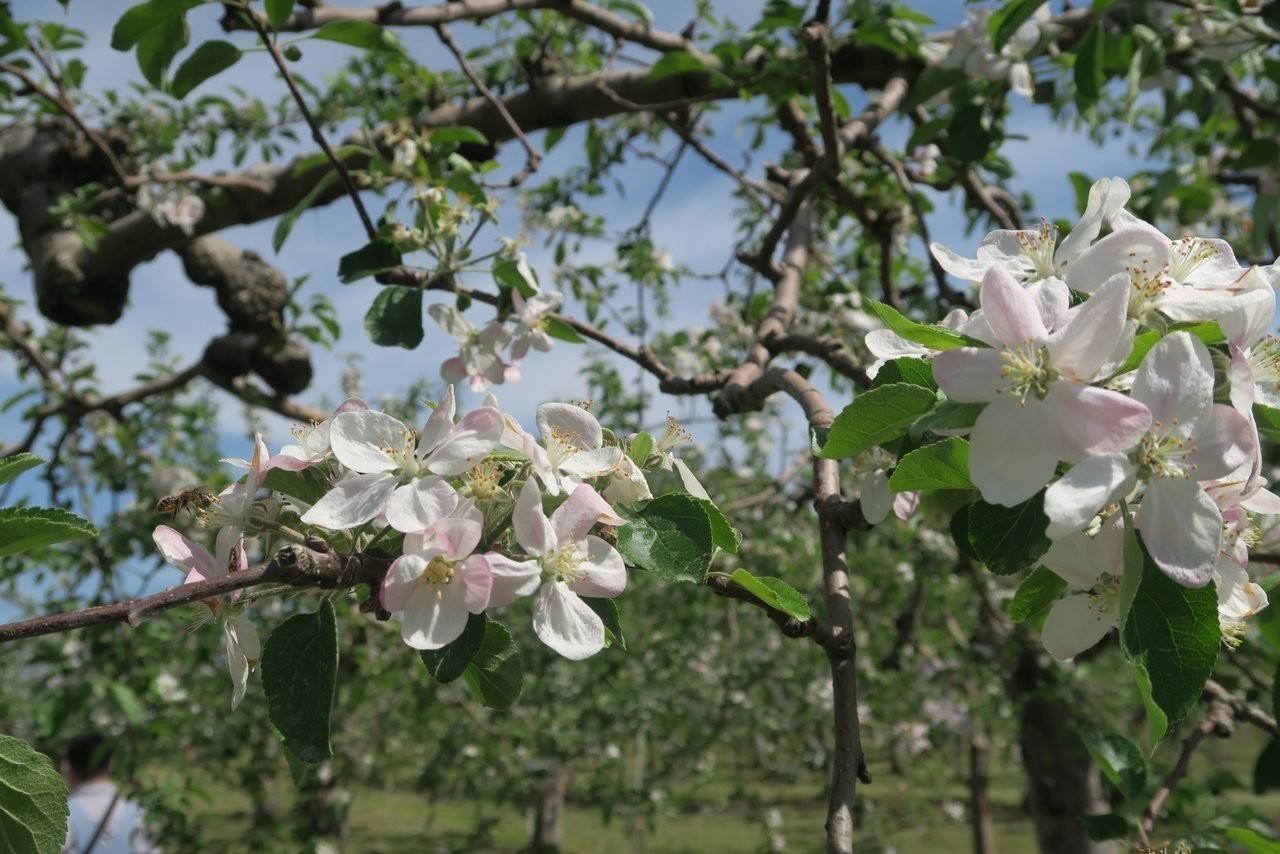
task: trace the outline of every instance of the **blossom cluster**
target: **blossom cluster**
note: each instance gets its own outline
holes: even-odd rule
[[[1124,208],[1131,190],[1121,179],[1103,179],[1092,186],[1082,219],[1061,242],[1048,222],[1035,229],[990,232],[970,259],[934,243],[932,253],[948,274],[979,284],[979,309],[972,314],[953,312],[942,324],[966,336],[971,344],[936,353],[883,330],[869,335],[866,344],[880,360],[904,356],[933,358],[935,381],[950,400],[981,408],[968,434],[970,478],[987,503],[1013,507],[1041,493],[1051,547],[1042,562],[1077,590],[1054,606],[1043,628],[1049,651],[1065,659],[1093,645],[1118,622],[1119,582],[1122,575],[1123,506],[1129,508],[1142,541],[1158,568],[1186,587],[1216,583],[1224,638],[1238,643],[1244,619],[1266,605],[1265,593],[1248,579],[1248,548],[1260,535],[1251,514],[1280,514],[1280,499],[1266,488],[1254,406],[1280,404],[1279,342],[1269,333],[1276,307],[1273,267],[1243,266],[1222,240],[1188,236],[1171,239]]]
[[[419,431],[353,397],[342,404],[327,420],[294,431],[296,440],[272,456],[259,436],[252,460],[227,460],[248,470],[248,476],[210,499],[200,521],[218,529],[214,555],[172,528],[159,525],[153,537],[166,561],[187,571],[187,583],[246,568],[245,536],[266,527],[344,538],[353,547],[403,540],[378,594],[385,610],[400,615],[403,641],[419,651],[440,649],[461,636],[471,615],[533,596],[533,630],[540,640],[568,659],[585,659],[607,644],[603,618],[583,598],[615,598],[626,588],[627,567],[606,531],[627,524],[613,506],[652,499],[645,470],[677,469],[687,490],[705,499],[706,493],[670,449],[688,436],[671,420],[664,436],[616,442],[585,407],[547,402],[536,410],[537,437],[500,409],[494,396],[459,418],[451,385]],[[237,705],[260,652],[257,635],[243,613],[212,599],[204,603],[213,617],[221,615]],[[322,497],[310,504],[294,496],[257,498],[271,469],[298,472],[312,468],[330,483]]]

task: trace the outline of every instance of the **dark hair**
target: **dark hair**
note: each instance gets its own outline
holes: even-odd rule
[[[81,733],[72,738],[67,747],[66,758],[73,772],[83,781],[99,775],[107,770],[114,753],[114,746],[110,738],[102,732],[94,730]]]

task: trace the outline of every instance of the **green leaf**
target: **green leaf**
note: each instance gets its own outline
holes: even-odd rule
[[[1280,842],[1265,837],[1253,829],[1241,827],[1230,827],[1223,830],[1224,835],[1228,838],[1243,845],[1250,854],[1280,854]]]
[[[225,41],[215,40],[201,44],[179,67],[174,75],[171,87],[172,94],[179,99],[183,98],[199,84],[232,66],[241,58],[242,52],[234,45]]]
[[[154,29],[162,26],[170,19],[185,16],[186,12],[195,7],[202,4],[205,0],[152,0],[130,7],[116,23],[112,30],[111,46],[117,51],[129,51],[145,36]]]
[[[297,614],[287,619],[273,631],[264,646],[260,665],[270,721],[281,737],[286,748],[304,762],[319,762],[333,755],[330,742],[331,718],[337,683],[338,653],[336,619],[332,603],[325,598],[315,614]]]
[[[314,466],[296,472],[278,468],[269,469],[262,483],[267,489],[297,498],[307,504],[315,504],[328,492],[332,485],[318,471]]]
[[[1118,734],[1101,732],[1085,725],[1079,733],[1085,746],[1102,772],[1127,800],[1137,799],[1142,793],[1146,784],[1147,774],[1146,760],[1138,746],[1128,739]]]
[[[29,453],[19,453],[0,459],[0,484],[7,483],[20,474],[47,462],[43,457]]]
[[[467,144],[485,146],[490,144],[488,138],[478,129],[461,125],[454,125],[438,128],[432,128],[429,132],[429,140],[434,145],[457,144]]]
[[[936,96],[969,78],[962,68],[944,68],[934,65],[926,65],[911,88],[910,93],[902,109],[909,111],[931,100]],[[949,117],[945,118],[940,117],[941,121],[937,126],[944,127],[949,121]],[[914,146],[908,145],[907,151]]]
[[[403,53],[405,49],[399,38],[389,30],[376,24],[360,20],[350,19],[329,21],[316,30],[311,37],[317,39],[346,44],[368,50]]]
[[[770,577],[756,577],[745,569],[739,567],[730,575],[730,580],[747,590],[766,604],[798,620],[809,620],[811,611],[803,595],[781,579]]]
[[[0,509],[0,556],[15,554],[24,551],[66,541],[99,536],[99,530],[88,521],[70,512],[57,508],[12,507]]]
[[[988,127],[982,105],[971,104],[956,111],[948,127],[948,142],[951,154],[963,163],[977,163],[987,156],[992,144],[992,133]]]
[[[1153,746],[1178,726],[1199,697],[1217,659],[1221,641],[1218,616],[1216,591],[1212,585],[1197,589],[1187,588],[1175,582],[1159,569],[1144,548],[1142,577],[1121,636],[1121,647],[1132,664],[1147,676],[1148,689],[1139,675],[1139,684],[1149,696],[1148,713]],[[1152,705],[1161,713],[1152,715]]]
[[[265,0],[265,4],[267,15],[273,29],[279,29],[280,25],[290,16],[294,5],[294,0]]]
[[[658,80],[669,76],[693,72],[705,72],[710,70],[709,66],[701,59],[685,51],[673,51],[665,54],[652,65],[648,74],[650,80]]]
[[[1280,738],[1273,738],[1260,752],[1255,763],[1253,775],[1253,789],[1256,794],[1263,794],[1270,791],[1280,790]]]
[[[1265,437],[1273,441],[1280,441],[1280,410],[1260,404],[1254,404],[1254,410],[1255,418],[1259,432]]]
[[[1021,25],[1026,22],[1043,3],[1043,0],[1013,0],[1013,1],[995,9],[988,20],[988,26],[994,51],[998,53],[1001,49],[1013,36]]]
[[[464,678],[475,699],[487,707],[501,710],[509,708],[518,698],[523,688],[523,678],[519,652],[508,630],[501,624],[486,616],[485,632],[482,645],[464,671]]]
[[[711,521],[699,500],[683,493],[670,493],[649,502],[637,512],[617,508],[629,521],[618,530],[618,549],[627,563],[652,572],[665,580],[701,583],[714,553],[714,540]]]
[[[880,368],[870,387],[875,388],[885,385],[903,383],[924,387],[933,390],[938,389],[932,370],[932,364],[924,359],[909,357],[900,357],[886,362]]]
[[[359,249],[340,257],[338,273],[339,279],[345,285],[363,278],[401,266],[401,253],[393,242],[383,237],[372,241]]]
[[[387,286],[378,293],[366,315],[364,323],[365,329],[371,341],[378,346],[397,346],[412,350],[420,344],[424,336],[422,313],[423,292],[416,288]]]
[[[720,509],[712,502],[706,499],[694,498],[706,513],[710,522],[713,542],[716,548],[726,553],[737,554],[742,540],[742,532],[738,529],[731,525]]]
[[[859,393],[849,405],[844,408],[831,425],[825,443],[816,455],[826,459],[841,459],[851,457],[877,445],[881,445],[902,435],[923,414],[933,407],[937,397],[932,390],[916,385],[898,383],[870,389]]]
[[[274,230],[272,242],[274,251],[278,254],[302,213],[311,208],[314,203],[339,177],[336,171],[330,171],[318,179],[315,184],[307,193],[292,209],[281,216]]]
[[[1092,841],[1102,841],[1127,837],[1129,830],[1128,821],[1122,816],[1115,813],[1084,815],[1081,819],[1085,827],[1086,833]]]
[[[1106,36],[1102,21],[1098,20],[1087,30],[1076,51],[1074,71],[1075,93],[1076,108],[1085,113],[1097,100],[1105,80],[1103,61]]]
[[[34,854],[59,854],[67,833],[68,819],[68,789],[49,758],[21,739],[0,734],[0,844],[5,852],[30,852]]]
[[[109,690],[118,707],[130,725],[135,726],[140,726],[147,722],[148,717],[142,703],[135,692],[126,685],[119,682],[111,682],[109,686]]]
[[[963,346],[986,346],[981,342],[939,325],[927,325],[918,323],[907,318],[890,306],[871,300],[866,300],[863,307],[873,313],[892,331],[907,340],[934,350],[943,351]]]
[[[525,298],[530,298],[539,292],[539,287],[532,269],[523,260],[511,259],[506,259],[495,264],[492,272],[496,284],[517,291]]]
[[[912,451],[901,458],[889,481],[891,492],[918,490],[972,488],[968,473],[968,441],[958,437],[949,437]]]
[[[585,339],[568,323],[556,315],[546,315],[544,319],[545,325],[545,330],[549,336],[555,339],[569,343],[580,344],[586,343]]]
[[[1131,354],[1123,365],[1116,371],[1117,375],[1124,374],[1137,368],[1147,353],[1165,335],[1155,330],[1150,330],[1136,336]],[[1207,345],[1218,344],[1226,339],[1216,321],[1175,324],[1168,331],[1188,331]]]
[[[975,554],[997,575],[1010,575],[1037,564],[1040,558],[1049,548],[1052,541],[1044,534],[1049,522],[1043,511],[1044,492],[1042,491],[1027,501],[1013,507],[994,505],[979,500],[970,506],[968,512],[968,535]]]
[[[929,432],[947,429],[960,429],[972,427],[986,404],[972,403],[957,403],[951,400],[941,400],[931,410],[920,417],[910,428],[909,435],[914,438],[919,439]]]
[[[189,42],[190,32],[184,14],[167,18],[159,23],[154,29],[147,32],[137,43],[136,56],[139,67],[145,79],[157,89],[164,89],[167,71],[174,58]]]
[[[1044,567],[1037,567],[1020,584],[1013,598],[1004,604],[1004,609],[1013,623],[1022,623],[1046,613],[1068,588],[1068,583],[1056,574]]]
[[[486,633],[487,617],[483,614],[470,614],[462,635],[442,648],[435,650],[421,650],[419,654],[428,672],[440,683],[447,684],[462,676],[482,646]]]
[[[606,646],[610,646],[616,642],[621,650],[626,651],[626,645],[621,625],[619,611],[615,598],[582,597],[582,601],[600,617],[606,629]]]
[[[632,437],[627,453],[631,460],[638,466],[642,466],[654,448],[654,439],[648,432],[642,431]]]

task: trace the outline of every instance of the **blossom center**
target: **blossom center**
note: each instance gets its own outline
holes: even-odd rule
[[[419,579],[419,583],[441,587],[448,584],[453,578],[455,571],[454,563],[441,556],[432,558]],[[439,597],[443,595],[443,590],[437,590],[435,594]]]
[[[1021,346],[1011,349],[1006,345],[1000,354],[1001,364],[1001,376],[1005,383],[1003,391],[1010,392],[1019,398],[1024,405],[1030,395],[1042,400],[1047,394],[1050,384],[1056,375],[1051,366],[1048,348],[1033,341],[1027,341]]]
[[[502,476],[502,469],[496,461],[487,460],[463,474],[463,480],[470,495],[478,500],[492,500],[504,494],[500,484]]]
[[[1198,451],[1198,447],[1177,436],[1175,432],[1163,432],[1161,422],[1157,421],[1152,428],[1140,441],[1138,449],[1138,461],[1144,477],[1188,478],[1198,467],[1188,459],[1191,454]],[[1178,419],[1174,419],[1173,424],[1175,431],[1179,424]]]
[[[554,552],[544,557],[541,562],[543,579],[559,581],[571,584],[585,577],[587,573],[583,566],[587,558],[586,549],[580,541],[571,538],[565,542]]]
[[[1098,577],[1093,586],[1087,592],[1092,607],[1101,614],[1113,614],[1117,611],[1119,603],[1121,580],[1121,576],[1107,572],[1103,572]]]
[[[1043,218],[1037,231],[1023,231],[1018,233],[1018,237],[1021,253],[1031,261],[1035,269],[1037,279],[1049,278],[1056,274],[1054,259],[1058,229]]]
[[[562,464],[566,462],[582,449],[582,438],[579,433],[554,425],[551,430],[551,435],[546,438],[546,444],[549,461],[553,470],[559,469]]]
[[[1265,391],[1272,392],[1280,391],[1280,340],[1269,334],[1250,348],[1248,359],[1255,384],[1259,386],[1266,386]]]

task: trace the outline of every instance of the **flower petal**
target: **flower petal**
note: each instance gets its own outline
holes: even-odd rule
[[[581,485],[575,489],[568,499],[553,512],[550,521],[558,540],[579,539],[598,523],[617,527],[626,524],[626,520],[617,515],[609,504],[591,486]]]
[[[1174,332],[1160,340],[1145,356],[1136,373],[1132,390],[1132,397],[1147,406],[1155,423],[1161,424],[1161,435],[1176,435],[1182,437],[1195,435],[1210,416],[1213,403],[1213,372],[1210,354],[1204,344],[1187,332]]]
[[[384,473],[358,474],[340,481],[301,517],[302,522],[335,530],[349,529],[372,519],[384,510],[397,486],[397,479],[392,475]]]
[[[1135,446],[1151,426],[1151,413],[1142,403],[1116,391],[1064,381],[1052,383],[1044,403],[1066,444],[1078,457],[1127,451]]]
[[[1055,541],[1082,530],[1102,508],[1132,491],[1136,484],[1136,469],[1124,454],[1108,454],[1087,458],[1073,466],[1071,470],[1047,489],[1044,500],[1044,512],[1050,521],[1045,534]]]
[[[1000,349],[986,348],[960,347],[938,354],[934,362],[934,376],[939,386],[950,399],[963,403],[989,403],[1000,398],[1000,389],[1007,383],[1001,373],[1004,364]]]
[[[1120,273],[1107,280],[1096,293],[1071,312],[1069,321],[1050,337],[1047,343],[1054,369],[1067,379],[1086,383],[1098,379],[1101,369],[1111,360],[1125,329],[1130,290],[1128,274]]]
[[[535,604],[533,620],[535,634],[547,645],[566,658],[573,660],[585,659],[603,649],[605,638],[603,622],[599,616],[562,582],[557,581],[543,585]]]
[[[452,582],[444,584],[420,584],[408,598],[402,623],[402,638],[409,647],[421,650],[440,649],[461,635],[470,616],[466,605],[466,586]]]
[[[567,442],[572,437],[572,444],[584,450],[601,447],[603,440],[602,428],[595,416],[581,407],[572,404],[554,402],[541,404],[536,410],[536,424],[544,441],[548,441],[553,437],[560,437]]]
[[[480,407],[466,414],[453,428],[447,436],[432,451],[427,459],[427,467],[434,473],[446,476],[454,476],[464,473],[477,465],[498,446],[505,427],[501,412],[491,407]]]
[[[1217,506],[1196,481],[1184,478],[1156,477],[1150,483],[1136,519],[1136,525],[1148,550],[1160,569],[1176,581],[1188,587],[1202,587],[1210,580],[1221,549],[1222,533],[1222,516]]]
[[[1057,427],[1040,401],[1032,398],[1025,405],[1016,400],[1006,398],[991,404],[980,413],[970,436],[969,466],[971,479],[988,503],[1014,506],[1028,499],[1046,485],[1054,475],[1062,444]]]
[[[536,483],[532,478],[525,482],[517,499],[512,518],[517,543],[531,555],[540,557],[556,547],[558,541],[556,533],[542,508],[542,497]]]
[[[612,598],[621,594],[626,587],[627,575],[624,563],[620,555],[612,545],[595,536],[587,536],[585,542],[588,557],[581,568],[585,573],[584,577],[570,584],[569,588],[577,594],[591,597]]]
[[[333,453],[342,464],[359,473],[388,472],[399,467],[399,462],[383,449],[405,449],[409,444],[411,433],[410,429],[397,419],[385,413],[368,410],[358,410],[341,413],[333,417],[330,429],[330,442]]]
[[[1030,341],[1043,341],[1048,334],[1035,301],[1009,273],[994,267],[984,276],[980,293],[980,299],[985,317],[997,341],[1009,345],[1015,345]]]
[[[1085,594],[1072,594],[1060,600],[1050,609],[1042,629],[1042,640],[1047,651],[1055,657],[1063,660],[1071,658],[1098,643],[1116,624],[1115,616],[1102,611],[1095,603],[1095,598]]]
[[[437,476],[415,478],[411,483],[398,486],[388,500],[385,510],[388,523],[396,530],[407,533],[421,532],[455,510],[460,500],[458,493],[445,479]]]
[[[489,601],[489,607],[504,607],[516,599],[533,593],[539,587],[541,576],[541,570],[536,560],[517,561],[496,553],[490,553],[485,556],[489,565],[492,582]]]
[[[383,579],[380,594],[380,599],[383,607],[392,612],[400,612],[405,609],[408,598],[419,586],[419,580],[426,570],[430,560],[438,554],[438,549],[427,552],[405,554],[394,560]]]

